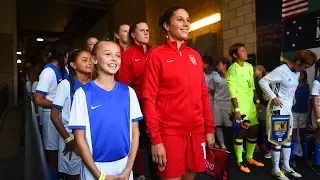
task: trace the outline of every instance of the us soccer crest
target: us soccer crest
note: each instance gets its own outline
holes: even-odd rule
[[[191,62],[195,65],[197,65],[197,63],[195,57],[193,55],[189,55],[189,58]]]
[[[270,127],[268,131],[268,141],[273,144],[277,146],[280,146],[284,144],[290,140],[290,136],[288,135],[290,127],[290,115],[272,115],[270,120],[269,121],[269,127]]]

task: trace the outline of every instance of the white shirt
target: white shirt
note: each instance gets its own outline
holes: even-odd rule
[[[62,81],[62,76],[58,68],[52,64],[50,63],[48,64],[47,64],[41,73],[39,77],[39,82],[36,89],[36,92],[41,94],[45,95],[46,99],[53,101],[55,97],[57,89],[58,84]],[[43,108],[43,111],[49,111],[52,109],[48,108]],[[67,72],[66,71],[65,77],[67,76]]]
[[[215,108],[222,109],[230,109],[230,104],[231,100],[228,89],[226,81],[226,78],[223,78],[219,75],[221,74],[215,74],[211,80],[210,83],[210,89],[215,90],[213,102]]]
[[[205,77],[206,86],[208,90],[208,94],[209,98],[211,104],[213,104],[214,97],[211,91],[213,90],[211,89],[210,88],[210,82],[213,77],[217,74],[218,74],[218,73],[214,71],[210,74],[208,74],[204,73]]]
[[[32,85],[31,91],[34,95],[36,93],[36,89],[39,82],[37,81],[35,81]]]
[[[320,84],[318,80],[314,80],[312,83],[311,90],[311,96],[318,96],[318,106],[320,106]]]
[[[71,88],[70,82],[66,79],[60,82],[57,88],[57,90],[56,95],[52,105],[54,107],[62,110],[61,119],[66,130],[69,134],[72,134],[72,129],[71,131],[68,127],[70,115],[71,106],[73,99],[74,92],[71,93],[71,91],[70,86]],[[83,86],[75,77],[74,79],[74,90],[78,89],[78,88]]]
[[[29,82],[28,80],[26,83],[26,88],[29,93],[31,93],[32,89],[30,80]]]
[[[299,83],[298,84],[298,80],[300,73],[291,71],[287,64],[283,64],[272,71],[262,78],[259,82],[261,88],[264,92],[268,98],[273,99],[277,96],[275,92],[279,94],[278,95],[287,111],[290,113],[293,105],[293,99],[295,95],[295,92]],[[274,105],[274,110],[279,110],[281,109],[280,113],[284,115],[288,113],[279,107],[275,106]],[[272,84],[273,88],[275,91],[274,93],[268,85]]]

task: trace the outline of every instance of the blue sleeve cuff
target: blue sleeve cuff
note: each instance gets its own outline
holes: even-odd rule
[[[69,129],[78,130],[76,129],[80,130],[84,130],[87,128],[84,126],[69,126],[68,125]]]
[[[143,116],[140,117],[132,119],[132,122],[136,122],[142,120],[143,118]]]
[[[64,107],[54,104],[52,104],[52,106],[58,109],[62,109]]]
[[[37,90],[36,91],[36,92],[44,95],[47,95],[48,93],[43,91]]]

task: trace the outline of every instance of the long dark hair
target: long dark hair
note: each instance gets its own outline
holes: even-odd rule
[[[304,75],[303,82],[304,83],[306,83],[308,78],[307,72],[305,71],[303,71],[300,73]]]
[[[229,59],[225,57],[224,58],[218,59],[217,63],[215,64],[218,65],[220,63],[224,64],[225,66],[226,64],[226,70],[228,70],[229,66],[230,68],[231,63]]]
[[[59,61],[58,62],[59,69],[62,76],[62,79],[65,79],[65,71],[66,73],[65,66],[65,59],[69,51],[69,47],[67,43],[59,40],[59,41],[54,42],[51,46],[49,52],[51,53],[50,60],[50,61],[55,60]]]
[[[71,65],[71,63],[76,61],[79,56],[82,52],[88,52],[90,55],[90,52],[86,50],[82,49],[76,49],[74,50],[69,54],[68,59],[68,69],[69,71],[68,78],[71,83],[71,89],[74,93],[75,92],[74,85],[74,81],[73,76],[77,75],[76,74],[75,70]]]
[[[164,23],[169,24],[171,24],[171,17],[172,17],[174,12],[179,9],[184,9],[183,7],[179,6],[176,6],[172,7],[168,9],[163,13],[159,19],[159,27],[161,28],[167,33],[166,29],[163,26]]]

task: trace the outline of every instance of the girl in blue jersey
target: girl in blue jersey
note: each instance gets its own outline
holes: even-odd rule
[[[69,180],[77,180],[79,179],[81,164],[81,160],[77,153],[75,141],[73,139],[73,135],[71,130],[67,126],[69,122],[70,113],[71,105],[73,100],[73,96],[76,90],[80,87],[84,86],[89,80],[87,74],[91,72],[92,68],[91,55],[88,51],[79,49],[72,52],[68,57],[68,61],[69,75],[68,79],[63,80],[58,86],[56,96],[53,102],[51,113],[51,118],[53,123],[60,134],[59,145],[58,171],[62,173],[66,174]],[[61,119],[60,116],[61,111],[62,112]]]
[[[305,159],[307,156],[307,147],[308,145],[305,138],[307,123],[307,121],[309,113],[309,85],[307,82],[307,75],[306,71],[304,71],[300,73],[299,80],[299,84],[295,93],[295,98],[296,102],[292,108],[293,120],[293,131],[291,145],[291,164],[294,168],[295,167],[294,156],[294,149],[297,137],[297,128],[299,128],[299,134],[303,156]]]
[[[142,119],[142,115],[138,101],[135,92],[129,87],[114,80],[114,75],[119,69],[121,63],[120,56],[120,49],[118,45],[112,42],[105,41],[101,41],[94,46],[92,53],[93,57],[94,69],[97,73],[97,78],[84,86],[78,89],[75,93],[70,115],[69,128],[73,130],[75,139],[77,145],[77,149],[84,164],[81,171],[80,178],[83,180],[93,180],[97,179],[101,180],[118,179],[133,180],[132,173],[131,173],[139,143],[139,132],[138,121]]]
[[[35,100],[36,105],[41,106],[43,111],[42,116],[42,131],[43,145],[46,152],[47,160],[50,176],[52,180],[56,180],[58,175],[57,171],[59,139],[59,134],[52,122],[50,117],[51,111],[52,103],[56,95],[57,86],[63,79],[67,77],[67,69],[65,69],[69,49],[67,45],[63,41],[58,41],[53,43],[50,49],[51,55],[50,59],[51,63],[47,64],[44,68],[40,75],[38,84],[36,89]]]

